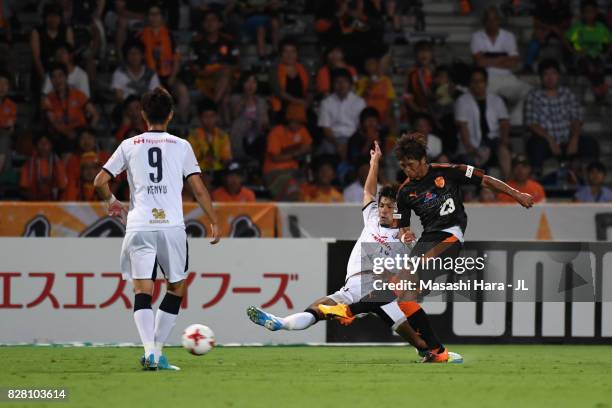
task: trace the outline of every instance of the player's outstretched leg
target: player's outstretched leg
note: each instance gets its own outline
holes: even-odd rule
[[[402,311],[403,311],[410,326],[416,330],[427,344],[429,349],[417,348],[418,353],[422,358],[422,363],[442,363],[446,362],[453,363],[463,363],[463,358],[460,354],[448,351],[444,346],[431,326],[428,315],[426,313],[417,302],[398,302]]]
[[[247,314],[250,320],[254,323],[264,327],[271,331],[284,330],[303,330],[315,324],[319,317],[314,312],[308,310],[304,312],[297,313],[284,317],[278,317],[261,309],[254,306],[252,306],[247,309]]]
[[[167,358],[162,352],[164,344],[171,333],[176,323],[182,300],[182,295],[184,291],[184,280],[176,283],[168,283],[168,289],[159,307],[155,317],[155,352],[158,359],[158,369],[163,370],[180,370],[180,368],[169,363]]]
[[[157,364],[154,351],[155,348],[154,343],[155,319],[151,305],[152,296],[148,293],[142,293],[140,292],[135,294],[134,303],[134,320],[140,336],[141,341],[144,347],[144,355],[141,361],[143,368],[149,370],[157,370]]]

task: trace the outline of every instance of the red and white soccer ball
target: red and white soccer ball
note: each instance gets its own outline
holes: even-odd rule
[[[192,324],[185,329],[182,336],[182,346],[193,355],[200,356],[209,352],[215,346],[215,340],[213,331],[207,326],[199,324]]]

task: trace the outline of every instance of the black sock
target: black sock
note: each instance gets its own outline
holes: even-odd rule
[[[419,309],[419,310],[406,319],[413,328],[416,331],[420,334],[423,339],[431,349],[437,349],[438,352],[444,352],[444,347],[434,331],[431,326],[428,316],[423,309]]]
[[[164,297],[158,309],[170,314],[178,315],[180,307],[182,301],[182,297],[177,296],[171,293],[167,292]]]

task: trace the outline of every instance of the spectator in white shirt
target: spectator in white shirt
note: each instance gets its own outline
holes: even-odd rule
[[[133,42],[125,45],[123,51],[126,64],[117,68],[114,72],[112,77],[111,86],[115,93],[117,103],[122,103],[129,95],[142,95],[147,92],[151,91],[160,85],[159,78],[156,73],[144,64],[144,49],[141,43],[137,42]]]
[[[507,100],[510,106],[511,114],[510,122],[514,125],[523,125],[523,103],[531,87],[528,83],[519,80],[511,71],[520,65],[520,58],[515,37],[511,32],[500,28],[500,16],[496,6],[491,6],[486,9],[483,15],[484,28],[473,33],[470,46],[475,61],[478,65],[486,68],[489,75],[489,91],[497,94]]]
[[[65,43],[58,46],[55,51],[55,61],[64,64],[68,69],[68,85],[81,91],[90,99],[90,88],[88,76],[86,72],[74,63],[74,51],[72,45]],[[49,93],[53,90],[49,74],[47,73],[45,77],[44,83],[42,91],[45,95]]]
[[[455,103],[455,118],[458,130],[459,146],[458,152],[465,163],[481,167],[485,167],[495,162],[495,157],[500,168],[503,178],[509,177],[511,169],[511,153],[509,147],[509,132],[510,126],[508,112],[503,100],[497,95],[487,91],[487,71],[481,67],[475,67],[470,76],[469,92],[464,93]]]
[[[354,182],[350,184],[343,190],[343,194],[344,202],[357,203],[362,203],[363,201],[364,188],[367,177],[369,170],[369,157],[364,156],[361,160],[357,169],[357,178]],[[377,182],[377,191],[382,186]]]
[[[353,78],[349,71],[345,69],[337,69],[332,72],[333,84],[334,92],[324,99],[321,104],[319,115],[318,125],[323,129],[324,139],[319,148],[319,153],[324,154],[332,154],[337,153],[343,161],[346,157],[346,150],[348,139],[354,134],[358,127],[359,123],[359,116],[361,112],[366,106],[364,100],[353,92]]]

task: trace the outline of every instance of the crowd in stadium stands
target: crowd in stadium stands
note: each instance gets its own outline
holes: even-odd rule
[[[597,105],[609,104],[606,70],[611,50],[612,6],[604,11],[595,0],[583,0],[575,10],[572,1],[550,0],[504,2],[533,16],[533,32],[522,57],[513,31],[507,7],[470,10],[468,0],[459,1],[460,11],[482,14],[481,27],[473,32],[469,46],[472,54],[441,64],[437,60],[437,36],[423,32],[417,41],[405,36],[407,16],[413,16],[416,31],[424,31],[427,19],[420,1],[404,0],[159,0],[80,0],[28,1],[5,0],[0,3],[0,199],[98,201],[92,179],[120,142],[148,130],[141,114],[140,96],[158,86],[165,86],[174,95],[176,112],[169,131],[190,141],[214,201],[250,202],[254,201],[361,202],[372,143],[378,140],[385,154],[380,183],[402,181],[401,170],[393,156],[394,143],[403,132],[419,131],[431,161],[465,163],[484,168],[543,203],[551,192],[565,192],[577,202],[612,202],[612,191],[605,186],[606,168],[600,161],[600,144],[583,129],[585,102],[564,84],[585,77]],[[24,65],[10,49],[19,41],[30,46],[31,63],[24,73],[15,68]],[[508,197],[498,197],[488,190],[465,191],[470,199],[483,202],[506,202]],[[394,65],[394,46],[410,47],[413,66]],[[125,175],[114,181],[114,193],[124,201],[130,195]],[[41,19],[30,32],[22,29],[20,16],[30,14]],[[554,42],[560,46],[555,58],[540,57],[542,48]],[[315,48],[318,60],[303,57],[304,47]],[[255,49],[249,62],[240,53],[245,47]],[[314,44],[301,41],[300,32],[316,37]],[[315,15],[312,25],[300,21],[302,15]],[[525,79],[537,71],[539,82]],[[524,141],[518,149],[513,137]],[[403,76],[401,87],[393,78]],[[186,190],[183,198],[192,199]]]

